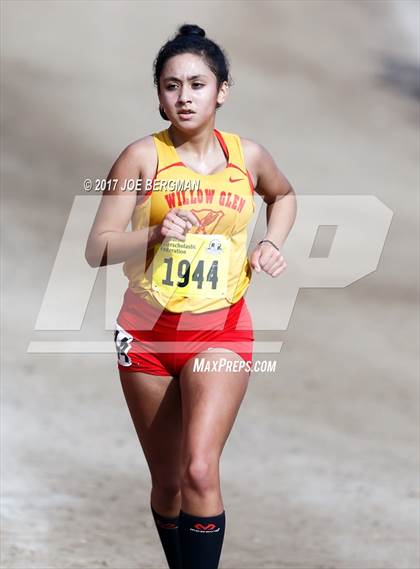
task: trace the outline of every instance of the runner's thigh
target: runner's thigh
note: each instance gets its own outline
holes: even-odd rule
[[[181,371],[180,379],[183,419],[183,461],[189,462],[194,455],[207,456],[214,455],[219,458],[231,430],[243,399],[245,395],[249,381],[249,373],[243,369],[239,371],[222,372],[204,371],[196,372],[193,368],[195,358],[203,358],[209,362],[218,361],[221,357],[234,361],[243,359],[238,355],[227,350],[219,355],[208,352],[202,352],[186,362]]]
[[[169,478],[177,478],[179,473],[179,466],[182,431],[182,416],[180,392],[178,379],[167,376],[158,376],[137,372],[124,372],[120,370],[120,377],[123,390],[135,428],[153,478],[155,473],[159,476],[161,472],[166,472]]]

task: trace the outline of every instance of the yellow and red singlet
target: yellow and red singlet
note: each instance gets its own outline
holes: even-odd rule
[[[226,156],[227,164],[225,169],[214,174],[206,175],[193,171],[182,162],[171,140],[168,129],[152,134],[158,157],[157,171],[151,188],[142,202],[135,207],[131,221],[132,231],[161,223],[170,209],[179,208],[193,212],[199,222],[199,226],[195,226],[187,233],[185,242],[174,239],[167,240],[147,251],[145,267],[136,255],[124,262],[123,270],[129,281],[129,288],[154,306],[178,313],[188,311],[200,313],[228,307],[242,298],[251,280],[251,269],[247,254],[247,227],[255,211],[254,190],[251,178],[246,168],[240,137],[235,134],[213,130]]]

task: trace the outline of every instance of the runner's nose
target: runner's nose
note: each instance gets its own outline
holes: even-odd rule
[[[188,85],[183,85],[179,91],[179,100],[178,98],[179,103],[183,104],[187,103],[191,103],[191,95],[190,90]]]

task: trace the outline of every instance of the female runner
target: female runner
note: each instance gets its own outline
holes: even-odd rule
[[[137,140],[126,147],[113,165],[107,179],[114,185],[105,191],[86,246],[86,260],[93,267],[124,262],[124,272],[130,281],[115,327],[119,374],[125,398],[151,474],[150,507],[169,567],[173,569],[217,569],[225,532],[225,513],[220,489],[219,460],[247,388],[252,360],[253,326],[244,298],[253,270],[277,277],[286,267],[281,248],[295,220],[296,204],[294,191],[267,151],[257,143],[215,129],[216,109],[225,103],[231,82],[226,56],[219,46],[206,37],[203,29],[195,25],[183,25],[176,36],[162,47],[154,63],[154,76],[162,117],[171,123],[169,128]],[[254,212],[253,188],[267,203],[267,228],[265,237],[247,258],[246,248],[247,226]],[[126,192],[133,180],[142,182],[140,191]],[[131,219],[132,231],[124,232]]]

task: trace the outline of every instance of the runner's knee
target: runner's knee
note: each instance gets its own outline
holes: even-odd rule
[[[205,493],[208,491],[212,491],[219,485],[218,463],[214,460],[207,458],[196,458],[189,461],[189,462],[184,468],[182,474],[182,486],[189,488],[201,493]]]
[[[152,485],[154,492],[156,492],[163,498],[170,499],[178,495],[181,491],[181,487],[180,480],[168,478],[168,476],[164,473],[156,475],[155,472],[152,476]]]

